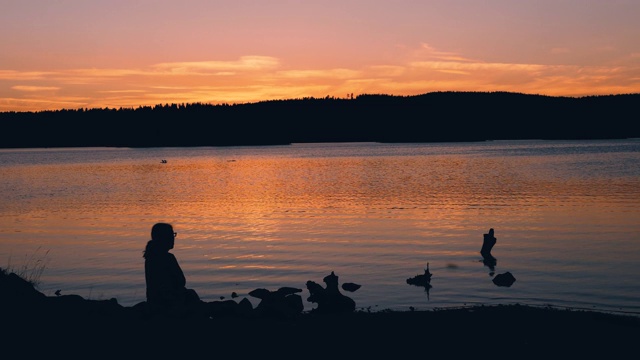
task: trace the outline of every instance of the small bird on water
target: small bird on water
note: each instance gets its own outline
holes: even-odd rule
[[[406,280],[407,284],[418,286],[431,287],[430,282],[432,275],[429,270],[429,263],[427,263],[427,266],[425,270],[424,274],[420,274]]]

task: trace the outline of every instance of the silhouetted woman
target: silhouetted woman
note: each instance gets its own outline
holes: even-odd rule
[[[146,295],[148,306],[153,313],[164,313],[170,315],[189,315],[199,310],[201,302],[199,296],[194,290],[186,288],[186,279],[181,268],[178,263],[176,257],[168,251],[173,249],[177,233],[174,232],[172,225],[165,223],[156,223],[151,229],[151,239],[147,244],[144,251],[145,265]]]

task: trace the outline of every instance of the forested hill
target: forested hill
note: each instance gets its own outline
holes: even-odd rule
[[[556,97],[503,92],[435,92],[416,96],[362,95],[352,99],[324,98],[304,98],[229,105],[189,104],[170,104],[148,107],[109,109],[84,109],[31,112],[0,112],[0,148],[35,147],[151,147],[261,145],[313,142],[451,142],[526,139],[608,139],[640,137],[640,122],[637,117],[640,106],[640,94],[579,97]]]

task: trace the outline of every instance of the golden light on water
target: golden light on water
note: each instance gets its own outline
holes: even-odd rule
[[[583,142],[493,142],[473,144],[315,144],[253,148],[97,149],[25,150],[0,152],[3,175],[0,191],[5,200],[0,207],[0,257],[16,262],[39,247],[50,251],[48,269],[43,278],[48,292],[61,288],[87,296],[115,296],[130,304],[145,296],[142,252],[154,222],[171,222],[178,234],[174,251],[188,277],[188,281],[204,298],[215,299],[236,292],[245,296],[254,288],[303,287],[307,280],[319,281],[333,270],[344,281],[364,285],[353,297],[362,306],[383,303],[399,306],[433,306],[498,298],[574,300],[589,293],[587,301],[608,302],[580,285],[583,276],[607,290],[607,298],[625,289],[607,281],[607,275],[626,279],[624,284],[636,284],[628,275],[637,273],[638,195],[637,152],[616,150],[636,147],[634,140],[616,141],[602,153],[591,149],[607,148],[608,142],[586,143],[587,152],[580,147]],[[513,271],[519,283],[507,293],[495,287],[479,255],[483,234],[490,228],[496,228],[496,271]],[[428,262],[435,278],[428,302],[424,290],[408,287],[404,280],[423,271]],[[557,285],[572,299],[557,299]],[[625,296],[613,296],[624,303]]]

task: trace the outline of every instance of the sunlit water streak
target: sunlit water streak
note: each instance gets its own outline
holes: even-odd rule
[[[229,299],[233,291],[257,304],[247,293],[256,288],[276,289],[285,286],[301,288],[306,311],[316,306],[307,301],[306,280],[322,283],[322,278],[334,270],[342,282],[353,282],[363,285],[356,293],[347,293],[361,309],[428,309],[460,305],[511,303],[563,306],[640,313],[640,139],[612,141],[517,141],[441,144],[296,144],[289,146],[198,148],[105,149],[101,148],[0,150],[0,267],[18,268],[32,261],[47,262],[38,289],[51,296],[56,290],[95,299],[115,298],[126,307],[145,300],[142,252],[154,222],[171,222],[179,234],[174,252],[186,273],[188,284],[206,300]],[[510,288],[494,286],[489,270],[481,261],[482,234],[494,227],[498,241],[492,253],[498,260],[495,273],[511,272],[517,280]],[[433,276],[431,291],[406,284],[406,279],[423,272],[428,263]]]

